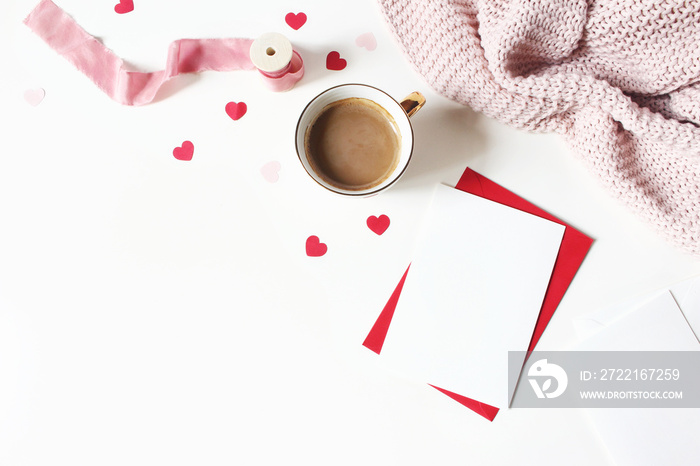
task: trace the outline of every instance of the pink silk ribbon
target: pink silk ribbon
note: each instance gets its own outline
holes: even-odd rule
[[[183,39],[172,42],[169,47],[165,70],[153,72],[129,71],[121,59],[78,25],[72,18],[50,0],[42,0],[23,22],[58,53],[64,57],[89,78],[112,99],[124,105],[142,105],[152,102],[161,86],[170,79],[182,73],[211,71],[256,70],[248,54],[253,39],[237,38],[211,39]],[[294,52],[288,71],[281,76],[272,77],[260,74],[268,89],[275,91],[289,90],[303,75],[303,62],[298,53]]]

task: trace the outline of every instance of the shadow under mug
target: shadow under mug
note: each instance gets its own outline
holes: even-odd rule
[[[405,171],[411,158],[413,149],[413,130],[409,118],[422,107],[425,102],[423,95],[418,92],[414,92],[399,102],[380,89],[365,84],[345,84],[328,89],[317,96],[306,106],[298,121],[296,131],[296,151],[305,170],[318,184],[331,191],[343,195],[361,197],[374,195],[388,188],[396,182]],[[394,119],[400,142],[400,151],[397,165],[385,179],[376,185],[363,189],[346,189],[335,185],[327,181],[315,171],[310,162],[306,149],[306,134],[310,126],[314,123],[321,112],[331,103],[349,98],[362,98],[370,100],[383,108]]]

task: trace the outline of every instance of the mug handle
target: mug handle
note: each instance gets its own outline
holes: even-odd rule
[[[400,103],[401,106],[409,117],[413,116],[425,103],[426,99],[420,92],[415,91],[410,94],[403,99]]]

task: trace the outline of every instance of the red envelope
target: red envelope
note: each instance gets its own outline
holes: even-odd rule
[[[589,250],[593,240],[574,228],[485,177],[472,170],[467,168],[455,188],[540,217],[564,225],[565,229],[560,249],[535,327],[528,350],[532,351],[539,340]],[[378,354],[380,354],[407,275],[410,269],[410,264],[363,343],[364,346]],[[492,421],[500,409],[434,386],[438,390],[491,421]]]

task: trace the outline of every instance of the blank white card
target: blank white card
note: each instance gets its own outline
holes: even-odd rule
[[[508,392],[507,352],[527,350],[551,275],[565,229],[563,225],[440,184],[435,190],[413,258],[381,355],[383,362],[400,372],[422,381],[496,407],[507,407],[512,394]]]

